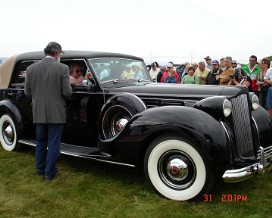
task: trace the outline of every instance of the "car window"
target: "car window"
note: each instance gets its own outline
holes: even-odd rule
[[[69,72],[70,76],[72,76],[73,68],[76,66],[82,69],[81,76],[83,76],[86,80],[92,82],[90,83],[95,84],[95,80],[91,79],[93,78],[93,74],[87,64],[85,60],[83,59],[61,59],[61,63],[66,64],[69,68]]]
[[[16,65],[15,68],[15,72],[14,76],[12,80],[11,86],[14,87],[23,87],[25,82],[26,72],[27,67],[28,67],[32,64],[39,61],[40,60],[30,60],[28,61],[23,61]]]
[[[111,80],[127,79],[150,80],[145,66],[143,62],[138,60],[134,60],[121,58],[98,58],[94,59],[89,59],[91,65],[97,77],[100,81],[101,82]]]

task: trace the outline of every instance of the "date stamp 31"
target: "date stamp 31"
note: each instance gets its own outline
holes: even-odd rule
[[[247,195],[239,194],[233,194],[229,193],[231,194],[221,194],[221,202],[247,202],[248,200],[248,199]],[[213,195],[211,194],[204,194],[203,197],[204,197],[203,201],[206,202],[212,202],[213,200]]]

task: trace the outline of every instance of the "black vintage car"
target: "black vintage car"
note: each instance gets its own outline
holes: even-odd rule
[[[143,169],[148,179],[157,191],[167,198],[180,201],[199,198],[210,191],[214,182],[218,177],[227,182],[238,182],[257,174],[271,170],[272,142],[272,122],[267,112],[258,105],[258,98],[246,88],[241,86],[210,86],[152,83],[142,58],[128,55],[112,53],[80,51],[66,51],[61,58],[61,62],[68,65],[76,62],[82,66],[87,77],[83,84],[73,86],[73,93],[71,98],[67,100],[67,122],[63,135],[61,150],[63,154],[129,166]],[[3,148],[8,151],[15,151],[19,149],[21,144],[25,144],[35,146],[34,127],[32,121],[31,100],[24,95],[24,87],[26,68],[33,63],[41,60],[44,56],[43,52],[30,52],[9,58],[0,67],[0,140]]]

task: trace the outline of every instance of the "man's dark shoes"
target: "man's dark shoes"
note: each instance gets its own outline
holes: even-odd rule
[[[40,177],[44,177],[45,175],[45,173],[43,172],[37,172],[37,175]]]
[[[46,177],[45,175],[45,182],[50,182],[56,178],[56,177],[60,176],[60,173],[58,172],[52,177]]]

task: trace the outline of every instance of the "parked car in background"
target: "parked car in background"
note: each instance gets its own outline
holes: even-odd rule
[[[69,66],[76,61],[84,68],[84,76],[88,75],[84,83],[73,87],[72,97],[66,101],[67,123],[63,133],[61,148],[63,154],[92,159],[105,162],[139,168],[143,170],[147,178],[158,192],[165,197],[174,200],[181,201],[201,198],[205,194],[210,192],[217,177],[221,178],[226,182],[237,182],[245,180],[254,175],[271,170],[272,152],[272,122],[266,111],[258,105],[258,98],[246,88],[241,86],[208,86],[152,83],[146,67],[142,58],[129,55],[103,52],[75,51],[66,51],[61,57],[61,62]],[[35,146],[35,133],[32,121],[31,100],[24,93],[25,76],[27,67],[43,58],[43,52],[30,52],[10,57],[0,66],[0,141],[5,151],[18,151],[22,144]]]

